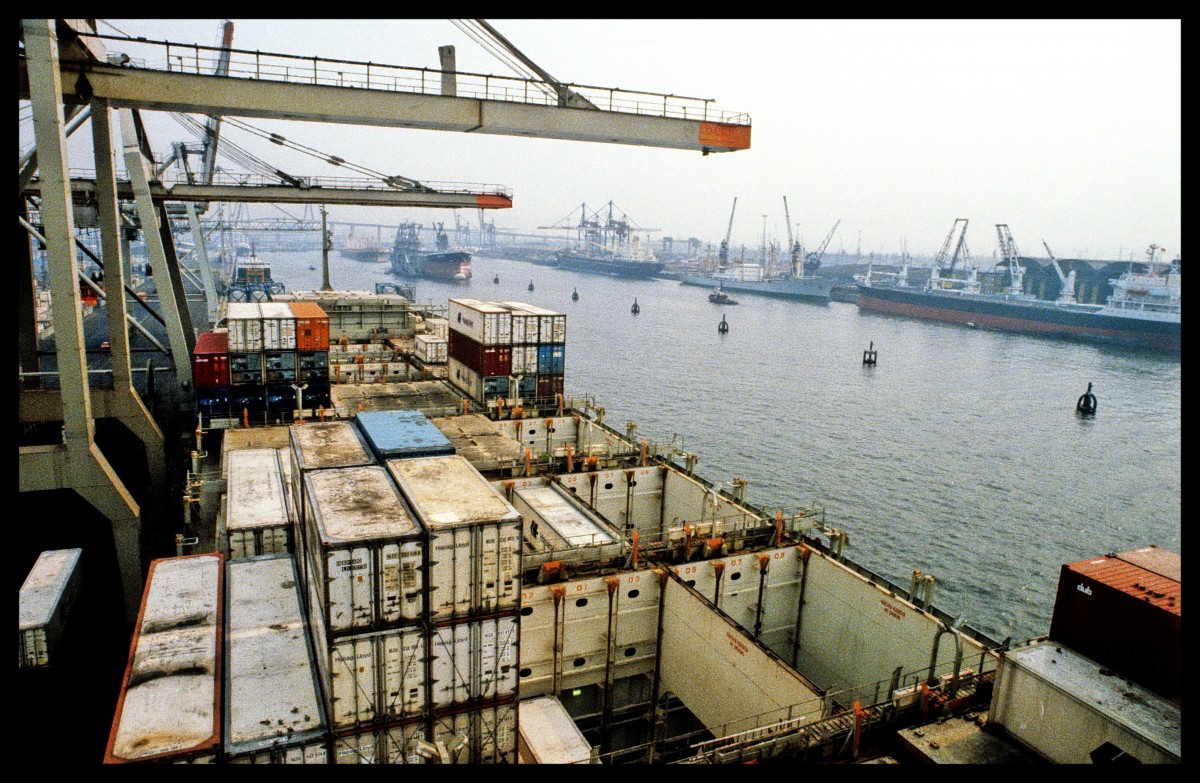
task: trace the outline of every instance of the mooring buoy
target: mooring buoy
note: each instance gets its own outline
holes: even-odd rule
[[[722,319],[718,327],[718,332],[725,335],[729,330],[729,325],[724,314],[723,313]]]
[[[528,286],[528,291],[534,291],[534,284],[532,280],[531,280]]]
[[[579,297],[577,290],[578,289],[573,289],[572,297],[571,297],[573,301],[578,301]]]
[[[875,366],[877,359],[877,352],[873,347],[873,341],[871,341],[868,349],[863,351],[863,358],[862,362],[864,366]]]
[[[1089,382],[1086,392],[1078,398],[1076,409],[1077,413],[1086,416],[1090,416],[1095,415],[1098,405],[1096,397],[1092,392],[1093,384]]]
[[[500,280],[497,274],[492,281],[496,284],[499,284]]]
[[[640,311],[640,305],[639,307],[636,297],[631,308],[631,314],[637,315]]]

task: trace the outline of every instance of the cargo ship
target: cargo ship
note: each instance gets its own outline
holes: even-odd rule
[[[1105,304],[1091,304],[1060,300],[1044,300],[1020,292],[1019,272],[1012,292],[981,293],[974,275],[951,279],[939,276],[936,269],[926,285],[918,287],[900,283],[881,283],[866,276],[858,284],[858,306],[865,311],[899,315],[1037,335],[1142,346],[1169,351],[1179,351],[1181,347],[1181,278],[1179,261],[1161,265],[1150,260],[1139,269],[1129,271],[1110,281],[1114,292]]]
[[[634,233],[637,229],[628,218],[609,201],[606,215],[601,215],[599,210],[590,213],[585,203],[578,209],[579,217],[574,223],[560,223],[550,228],[570,228],[578,233],[573,247],[560,250],[554,256],[554,266],[576,272],[634,279],[651,279],[663,270],[665,263],[658,260],[651,251],[643,247],[641,241]],[[573,220],[574,212],[563,221]]]
[[[374,238],[352,235],[347,237],[339,251],[341,255],[356,261],[368,263],[387,263],[389,259],[389,250],[386,245]]]
[[[471,254],[465,251],[450,249],[448,236],[440,223],[434,224],[437,251],[427,252],[422,250],[419,236],[420,223],[404,223],[398,227],[396,237],[390,253],[391,272],[400,276],[459,282],[466,282],[472,278]]]
[[[682,285],[706,287],[711,289],[719,287],[727,291],[822,303],[830,301],[834,281],[830,278],[815,276],[765,276],[759,264],[735,264],[707,275],[683,273],[680,279]]]

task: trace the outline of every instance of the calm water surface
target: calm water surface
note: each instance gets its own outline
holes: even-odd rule
[[[632,420],[639,436],[698,454],[697,472],[717,484],[745,478],[750,503],[784,511],[815,503],[825,509],[827,524],[848,531],[847,557],[906,587],[915,568],[937,577],[934,604],[996,638],[1023,639],[1047,633],[1061,565],[1098,555],[1152,544],[1181,553],[1181,356],[1030,337],[861,312],[851,303],[810,304],[735,293],[740,305],[725,307],[709,303],[706,290],[665,280],[628,281],[546,268],[513,260],[475,256],[473,279],[464,285],[416,280],[417,301],[442,304],[450,297],[524,301],[567,314],[566,387],[568,395],[592,394],[607,411],[605,423],[621,431]],[[270,253],[276,276],[292,291],[321,287],[320,252]],[[375,282],[398,282],[382,265],[353,261],[330,254],[332,286],[346,290],[373,290]],[[1100,406],[1094,419],[1079,418],[1073,406],[1091,381]],[[863,351],[873,342],[879,356],[876,367],[862,366]],[[723,336],[717,329],[723,315],[731,328]]]

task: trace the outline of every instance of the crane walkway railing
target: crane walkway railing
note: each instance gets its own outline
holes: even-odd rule
[[[454,75],[456,97],[562,107],[559,88],[564,87],[583,97],[599,110],[747,126],[751,125],[748,113],[719,110],[712,106],[715,100],[572,83],[556,84],[542,80],[325,58],[208,46],[204,45],[96,34],[88,36],[102,41],[111,52],[120,45],[120,54],[110,53],[109,61],[128,67],[207,76],[215,75],[219,60],[228,52],[227,78],[235,78],[443,96],[443,75]]]

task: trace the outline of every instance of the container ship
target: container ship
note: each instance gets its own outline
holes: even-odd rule
[[[695,458],[609,426],[597,401],[564,393],[567,316],[522,302],[450,298],[445,311],[419,311],[402,298],[343,292],[292,292],[285,313],[246,303],[227,305],[220,340],[196,351],[198,386],[225,381],[220,366],[242,367],[252,353],[269,369],[295,334],[324,361],[308,361],[308,389],[327,377],[328,393],[272,403],[272,384],[302,377],[261,368],[236,402],[207,402],[196,431],[205,457],[193,456],[191,544],[150,564],[129,644],[126,673],[109,716],[104,763],[424,763],[722,764],[785,760],[812,763],[1180,762],[1180,557],[1152,546],[1064,565],[1049,634],[1026,641],[996,640],[936,608],[933,576],[915,572],[911,583],[896,584],[845,556],[846,534],[814,507],[770,511],[751,502],[746,481],[719,487],[695,472]],[[35,568],[22,592],[22,669],[50,670],[50,662],[81,660],[71,588],[73,552]],[[63,585],[59,599],[26,599],[46,580]],[[1113,634],[1108,619],[1118,616],[1129,633]],[[854,656],[830,639],[854,638]]]
[[[396,237],[390,253],[391,272],[399,276],[459,282],[469,281],[472,276],[471,254],[465,251],[450,249],[448,236],[440,223],[434,225],[437,251],[422,251],[419,235],[420,223],[405,223],[398,227]]]

